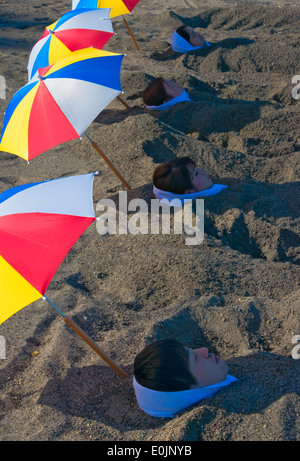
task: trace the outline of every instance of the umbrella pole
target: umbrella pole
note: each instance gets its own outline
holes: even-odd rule
[[[85,133],[87,137],[88,137],[92,144],[95,149],[105,161],[116,175],[118,177],[128,190],[131,190],[131,188],[129,185],[116,169],[111,163],[109,160],[103,153],[99,148],[92,140],[86,132]]]
[[[127,373],[121,368],[110,358],[106,354],[98,345],[98,344],[93,341],[72,319],[65,315],[45,296],[43,298],[49,302],[60,314],[63,318],[66,324],[77,334],[108,364],[111,368],[123,378],[128,377]]]
[[[126,102],[119,96],[117,96],[117,99],[128,109],[130,109],[130,105],[129,107]]]
[[[123,15],[123,20],[126,27],[132,39],[137,50],[139,51],[139,47],[134,37],[126,20],[124,16]]]

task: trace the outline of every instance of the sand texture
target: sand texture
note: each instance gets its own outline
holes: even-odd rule
[[[108,441],[299,441],[299,369],[300,361],[292,357],[293,337],[300,334],[299,321],[299,203],[300,102],[292,97],[292,77],[300,74],[299,1],[254,1],[141,0],[127,20],[140,47],[137,52],[120,16],[112,21],[116,35],[105,45],[105,50],[126,54],[123,60],[121,78],[124,101],[130,106],[128,110],[116,99],[99,114],[86,131],[131,185],[128,199],[143,198],[150,204],[152,174],[156,165],[170,159],[187,155],[208,171],[215,182],[230,186],[220,194],[205,200],[205,238],[201,245],[186,245],[186,235],[100,235],[94,222],[71,249],[50,283],[47,293],[48,298],[80,325],[130,376],[123,380],[66,325],[59,314],[47,302],[40,300],[21,310],[0,326],[0,334],[6,340],[6,359],[0,360],[0,437],[2,441],[20,440],[75,441],[99,440]],[[142,412],[137,405],[131,383],[134,356],[149,342],[164,337],[175,337],[191,347],[206,346],[229,363],[229,372],[239,380],[210,399],[179,414],[173,419],[155,419]],[[0,99],[0,127],[9,101],[17,90],[27,83],[27,67],[30,51],[45,29],[71,8],[71,1],[0,0],[0,73],[6,80],[6,99]],[[118,199],[118,192],[126,190],[92,146],[86,136],[48,150],[30,162],[5,152],[0,153],[0,192],[18,185],[100,170],[94,182],[94,205],[102,198]],[[147,112],[140,93],[151,79],[159,75],[175,81],[185,87],[192,100],[161,113]],[[211,48],[182,55],[173,52],[170,46],[171,33],[182,23],[200,28],[208,41],[214,44]]]

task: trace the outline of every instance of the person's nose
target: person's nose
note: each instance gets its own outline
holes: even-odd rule
[[[195,348],[194,353],[197,355],[201,357],[208,358],[209,354],[208,348],[207,347],[203,347],[201,348],[196,349]]]

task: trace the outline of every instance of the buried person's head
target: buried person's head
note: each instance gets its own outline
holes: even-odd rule
[[[151,81],[147,88],[143,91],[142,96],[144,103],[148,106],[159,106],[179,96],[183,93],[184,89],[177,83],[169,80],[162,77],[158,77]]]
[[[137,382],[141,385],[149,389],[160,391],[167,391],[172,392],[204,387],[219,383],[225,380],[228,370],[228,365],[216,355],[209,352],[206,347],[195,349],[189,349],[175,339],[165,339],[154,342],[147,346],[136,356],[134,364],[134,375]]]
[[[191,349],[174,339],[163,339],[150,344],[137,354],[134,363],[134,370],[133,385],[139,407],[147,414],[157,417],[172,417],[180,411],[203,399],[211,397],[220,390],[237,380],[232,376],[228,374],[228,365],[218,356],[209,352],[206,347]]]
[[[205,170],[196,167],[194,162],[188,157],[183,157],[181,158],[177,158],[171,161],[160,164],[156,168],[153,175],[153,183],[156,188],[162,191],[165,191],[180,195],[189,194],[206,190],[213,186],[212,180]]]
[[[176,29],[176,33],[186,40],[189,43],[194,47],[206,46],[206,41],[202,35],[197,31],[190,27],[183,25]]]
[[[171,40],[171,44],[173,51],[180,53],[186,53],[206,47],[211,46],[211,44],[207,42],[200,32],[192,28],[185,25],[182,25],[175,30],[172,35]]]

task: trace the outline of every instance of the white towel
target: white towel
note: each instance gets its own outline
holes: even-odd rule
[[[133,385],[139,407],[146,413],[155,417],[168,417],[172,418],[177,413],[191,406],[201,400],[212,397],[217,392],[223,388],[236,381],[238,379],[228,374],[227,377],[223,382],[213,385],[201,388],[187,390],[183,391],[167,392],[152,390],[144,387],[139,384],[133,375]]]
[[[184,88],[183,91],[179,96],[175,97],[169,101],[158,106],[147,106],[146,104],[146,108],[149,110],[164,110],[177,104],[178,103],[187,101],[191,101],[187,92],[186,92]]]
[[[186,40],[175,31],[174,31],[171,38],[171,44],[173,51],[179,52],[180,53],[184,53],[195,50],[200,49],[206,47],[204,46],[194,47]],[[211,44],[207,42],[206,41],[206,46],[211,46]]]
[[[201,198],[213,196],[217,194],[227,187],[226,185],[214,184],[211,188],[201,191],[189,194],[174,194],[170,192],[164,191],[157,189],[153,184],[153,191],[155,198],[163,203],[170,204],[170,206],[181,206],[185,203],[187,203],[197,198]],[[169,203],[171,201],[175,202]]]

